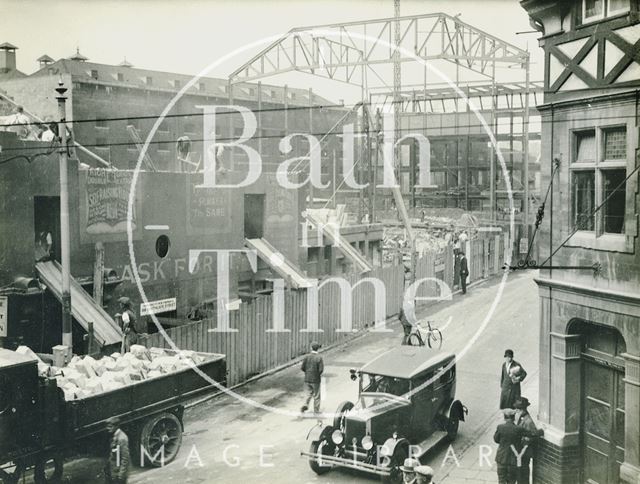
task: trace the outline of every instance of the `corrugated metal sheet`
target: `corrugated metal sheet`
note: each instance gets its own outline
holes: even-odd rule
[[[120,343],[122,340],[122,334],[120,329],[116,322],[95,302],[73,278],[71,278],[71,295],[72,315],[80,324],[84,329],[88,331],[88,323],[93,322],[95,340],[102,346]],[[55,296],[60,302],[62,297],[62,278],[61,267],[56,261],[49,261],[45,262],[37,262],[36,267],[41,280]]]
[[[250,248],[256,250],[259,257],[286,280],[296,289],[303,288],[311,286],[303,272],[292,262],[288,260],[264,238],[256,238],[252,239],[245,239],[245,245]]]

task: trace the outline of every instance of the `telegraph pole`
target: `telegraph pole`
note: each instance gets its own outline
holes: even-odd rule
[[[60,190],[61,247],[62,283],[62,344],[68,348],[67,358],[71,355],[73,346],[72,333],[71,298],[70,285],[70,242],[69,209],[68,170],[67,138],[66,125],[66,99],[65,94],[67,89],[61,79],[56,89],[59,114],[58,132],[61,143],[59,154]]]

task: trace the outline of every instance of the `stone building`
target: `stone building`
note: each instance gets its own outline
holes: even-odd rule
[[[539,419],[546,430],[534,466],[535,483],[640,483],[640,258],[638,247],[638,135],[640,96],[640,20],[637,0],[576,0],[570,1],[524,0],[520,3],[530,16],[532,25],[542,34],[539,41],[545,52],[545,102],[537,107],[542,116],[542,193],[553,184],[538,240],[539,264],[550,269],[541,269],[537,281],[540,297],[540,356]]]

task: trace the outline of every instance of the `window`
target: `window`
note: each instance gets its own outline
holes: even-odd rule
[[[184,132],[190,134],[196,134],[195,128],[195,124],[190,122],[184,124]]]
[[[96,70],[91,70],[91,76],[92,78],[97,80],[98,78],[98,71]]]
[[[105,119],[97,118],[95,121],[95,127],[98,128],[104,129],[108,129],[107,121]]]
[[[148,85],[152,85],[153,83],[153,78],[151,76],[147,76],[145,79],[145,83]]]
[[[205,91],[206,89],[206,84],[203,82],[199,82],[198,87],[199,90],[201,91]]]
[[[160,124],[157,131],[160,132],[164,133],[168,133],[169,131],[169,129],[168,124],[166,120],[163,120]]]
[[[571,166],[571,186],[572,198],[571,215],[573,228],[579,231],[595,232],[596,237],[603,234],[625,234],[627,144],[626,127],[608,127],[574,132],[574,154]]]
[[[173,82],[175,88],[180,88],[181,86],[181,81],[176,79],[175,81],[174,79],[174,84]]]
[[[117,80],[120,81],[124,81],[124,75],[121,73],[117,73]]]
[[[630,9],[630,0],[582,0],[582,18],[583,22],[590,22],[625,13]]]
[[[139,129],[139,119],[133,118],[131,118],[126,121],[126,127],[131,126],[137,130]]]

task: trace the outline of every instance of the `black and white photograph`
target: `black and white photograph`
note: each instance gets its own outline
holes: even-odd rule
[[[640,484],[640,0],[0,0],[0,483],[5,484],[300,484]]]

